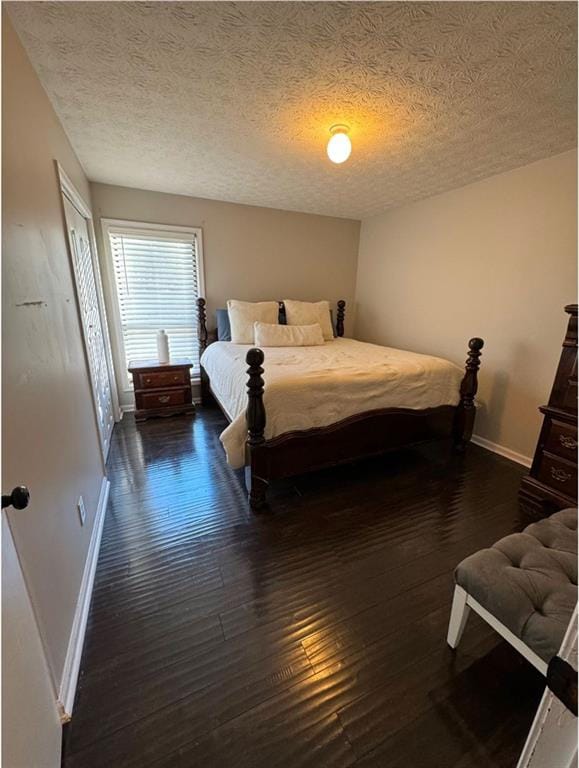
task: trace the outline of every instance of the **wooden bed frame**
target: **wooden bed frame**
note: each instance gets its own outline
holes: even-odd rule
[[[266,412],[263,400],[264,387],[263,372],[264,352],[257,348],[250,349],[246,356],[248,379],[246,462],[246,481],[251,509],[258,510],[265,506],[267,488],[271,481],[353,461],[429,440],[452,437],[456,451],[463,452],[472,435],[476,410],[474,400],[477,390],[481,351],[485,343],[480,337],[469,340],[469,349],[465,367],[465,373],[460,386],[460,398],[458,406],[442,406],[420,410],[400,408],[386,408],[360,413],[325,427],[285,433],[269,440],[265,439]],[[217,338],[208,332],[206,324],[206,302],[204,298],[198,298],[198,313],[200,354]],[[221,408],[218,399],[213,395],[208,375],[201,365],[201,382],[202,404],[214,399]],[[336,331],[339,338],[344,335],[345,300],[337,302]],[[280,321],[285,322],[285,311],[280,301]]]

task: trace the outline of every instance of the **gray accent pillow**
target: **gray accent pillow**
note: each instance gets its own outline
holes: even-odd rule
[[[231,341],[231,331],[229,317],[227,309],[216,309],[217,331],[217,337],[219,341]]]

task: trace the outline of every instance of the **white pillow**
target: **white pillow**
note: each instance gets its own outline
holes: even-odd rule
[[[328,301],[312,302],[305,302],[285,299],[284,301],[286,318],[287,324],[291,326],[300,325],[309,325],[317,323],[321,326],[322,333],[325,340],[331,340],[334,338],[330,312],[330,305]]]
[[[257,347],[279,347],[302,346],[315,346],[324,344],[324,339],[320,325],[317,323],[310,325],[292,325],[270,324],[259,322],[254,322],[254,342]]]
[[[236,300],[227,300],[227,306],[231,332],[231,340],[233,343],[246,344],[254,344],[254,324],[256,321],[273,324],[277,324],[278,320],[279,306],[277,301],[263,302],[247,302]]]

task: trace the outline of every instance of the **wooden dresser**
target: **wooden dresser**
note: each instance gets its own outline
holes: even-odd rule
[[[570,316],[561,356],[548,404],[540,407],[544,419],[530,472],[522,481],[519,496],[522,508],[534,517],[542,517],[556,510],[577,505],[577,304],[565,306],[565,310]]]
[[[150,417],[167,416],[182,413],[193,413],[195,409],[192,400],[190,372],[192,365],[191,361],[187,359],[177,359],[168,364],[164,364],[151,360],[130,362],[128,370],[132,373],[135,398],[135,419],[141,421]]]

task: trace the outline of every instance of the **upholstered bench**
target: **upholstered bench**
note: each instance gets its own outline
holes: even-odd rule
[[[510,535],[500,540],[491,548],[482,550],[468,557],[460,563],[455,572],[455,588],[447,640],[451,648],[456,648],[460,640],[470,609],[474,610],[545,675],[548,663],[558,652],[577,601],[577,509],[565,509],[530,525],[521,533]]]

